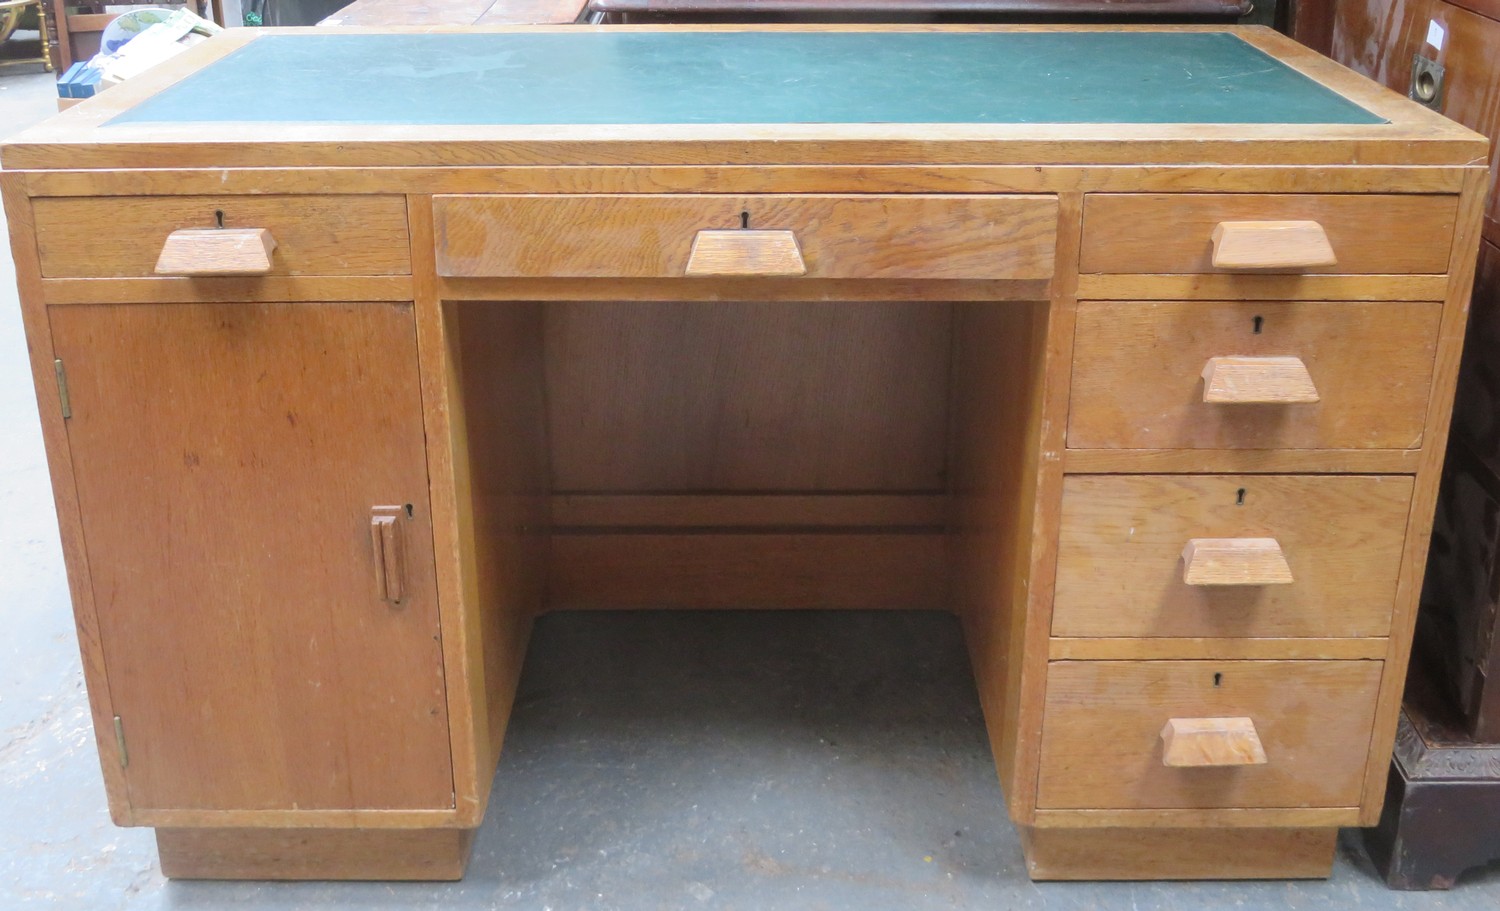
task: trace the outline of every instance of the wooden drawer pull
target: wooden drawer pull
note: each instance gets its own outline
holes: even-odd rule
[[[1320,402],[1320,398],[1306,365],[1297,357],[1250,357],[1228,356],[1209,358],[1201,373],[1204,383],[1203,402],[1218,404],[1307,404]]]
[[[1332,267],[1338,263],[1324,228],[1317,221],[1235,221],[1217,223],[1211,234],[1213,247],[1212,264],[1214,268],[1228,270],[1295,270]]]
[[[277,245],[269,230],[257,228],[211,228],[207,229],[179,229],[169,234],[155,266],[155,274],[179,276],[209,276],[264,275],[272,270],[272,255]]]
[[[764,230],[738,229],[734,230],[700,230],[696,235],[686,268],[687,276],[798,276],[806,274],[806,266],[794,233],[789,230]]]
[[[373,508],[371,514],[371,535],[374,559],[376,590],[380,600],[393,604],[399,604],[404,596],[404,543],[402,531],[402,517],[405,510],[401,507],[382,506]]]
[[[1251,718],[1246,717],[1226,717],[1222,718],[1174,718],[1169,720],[1160,732],[1163,748],[1163,764],[1170,767],[1216,767],[1266,764],[1268,760]]]
[[[1290,584],[1293,580],[1289,566],[1277,541],[1273,538],[1195,538],[1188,541],[1181,554],[1184,584],[1196,586]]]

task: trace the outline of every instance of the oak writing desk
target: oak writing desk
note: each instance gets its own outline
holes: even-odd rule
[[[485,31],[237,33],[211,42],[6,144],[3,188],[104,776],[116,822],[156,827],[164,872],[179,877],[458,878],[486,803],[532,618],[542,610],[645,608],[925,608],[961,615],[1007,802],[1037,879],[1326,876],[1337,826],[1373,824],[1380,810],[1462,338],[1485,176],[1483,139],[1266,30],[1015,28],[542,28]]]

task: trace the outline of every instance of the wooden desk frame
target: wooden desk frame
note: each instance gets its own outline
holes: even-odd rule
[[[464,329],[484,318],[465,302],[706,299],[970,301],[976,333],[991,333],[1013,355],[983,368],[1024,389],[975,432],[1004,440],[1002,456],[961,500],[958,541],[977,557],[953,577],[1002,783],[1037,879],[1327,876],[1337,826],[1372,825],[1379,819],[1458,366],[1486,181],[1484,140],[1265,29],[1243,29],[1243,38],[1391,122],[1380,126],[1197,125],[456,127],[221,126],[209,142],[191,127],[98,125],[262,33],[240,33],[198,48],[27,133],[3,149],[3,190],[103,772],[116,823],[157,827],[165,872],[176,877],[449,878],[460,876],[489,795],[535,603],[527,585],[485,589],[481,564],[495,553],[527,554],[558,500],[521,503],[506,532],[476,525],[476,426],[465,400]],[[78,305],[208,301],[410,301],[414,309],[454,790],[451,809],[194,810],[135,807],[123,772],[49,322],[49,314]],[[1050,635],[1065,481],[1080,474],[1403,475],[1414,478],[1388,638],[1056,638]],[[793,279],[499,279],[441,277],[435,259],[433,195],[578,193],[1052,194],[1059,210],[1052,281],[947,282]],[[1069,449],[1066,440],[1078,301],[1428,301],[1442,304],[1421,442],[1407,449]],[[1051,809],[1037,805],[1049,662],[1175,660],[1383,661],[1359,799],[1341,807]],[[43,278],[34,207],[43,199],[198,194],[226,197],[305,193],[403,196],[410,239],[410,274],[244,278]],[[1435,194],[1456,197],[1451,249],[1443,274],[1261,275],[1082,273],[1083,213],[1089,194]],[[485,622],[495,609],[513,612],[507,624]]]

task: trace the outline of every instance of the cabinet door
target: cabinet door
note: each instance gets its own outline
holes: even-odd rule
[[[398,302],[61,306],[49,310],[55,350],[64,365],[72,416],[66,421],[110,696],[127,744],[125,774],[132,808],[254,809],[447,808],[453,799],[413,308]],[[378,558],[371,518],[394,505],[385,540],[402,551]],[[383,600],[387,585],[400,588],[399,601]]]

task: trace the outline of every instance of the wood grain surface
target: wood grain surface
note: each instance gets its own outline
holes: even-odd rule
[[[780,533],[739,533],[719,531],[711,533],[554,534],[548,547],[548,602],[550,609],[862,609],[943,610],[947,608],[947,540],[941,533],[893,533],[848,531],[836,534]]]
[[[1182,579],[1185,584],[1195,586],[1261,586],[1293,583],[1293,578],[1279,543],[1273,538],[1239,537],[1235,538],[1192,538],[1184,546],[1181,556],[1183,566]]]
[[[1171,449],[1414,449],[1421,446],[1442,307],[1431,303],[1273,302],[1088,302],[1079,305],[1073,401],[1068,428],[1068,448]],[[1303,404],[1205,403],[1203,371],[1212,358],[1223,357],[1298,357],[1306,367],[1320,401]]]
[[[1298,273],[1445,273],[1456,220],[1457,196],[1218,195],[1102,194],[1090,196],[1085,203],[1083,273],[1202,273],[1215,271],[1213,233],[1220,223],[1242,221],[1312,221],[1321,226],[1337,260],[1330,264],[1300,263],[1280,267],[1280,271]]]
[[[278,243],[268,275],[373,275],[410,273],[405,202],[399,197],[384,196],[264,197],[164,197],[39,199],[36,203],[37,236],[44,276],[71,278],[152,276],[169,234],[183,228],[213,229],[221,212],[224,227],[267,229]]]
[[[411,307],[399,304],[235,304],[60,307],[49,315],[55,350],[66,366],[73,415],[67,422],[110,692],[129,747],[125,775],[132,807],[223,810],[452,807],[452,784]],[[407,503],[406,601],[395,607],[378,600],[368,527],[371,506]]]
[[[272,271],[276,242],[271,232],[263,228],[174,229],[166,238],[154,269],[155,274],[174,276],[266,275]]]
[[[1213,249],[1210,265],[1219,270],[1261,270],[1298,272],[1336,267],[1337,260],[1323,227],[1317,221],[1224,221],[1217,224],[1210,233]]]
[[[1266,764],[1267,758],[1252,719],[1245,717],[1219,717],[1215,718],[1170,718],[1160,731],[1164,765],[1175,768],[1221,767]]]
[[[1452,4],[1436,0],[1339,0],[1334,6],[1330,55],[1337,61],[1405,95],[1409,89],[1414,56],[1421,53],[1445,67],[1440,110],[1454,120],[1491,137],[1500,136],[1500,56],[1493,51],[1500,39],[1500,7],[1488,3],[1489,15],[1475,13],[1481,0]],[[1486,191],[1484,238],[1500,245],[1500,190],[1492,182]],[[1436,20],[1444,26],[1445,38],[1441,49],[1432,48],[1427,41],[1429,24]],[[1500,172],[1500,144],[1491,143],[1486,159],[1490,173]]]
[[[1152,662],[1062,661],[1050,664],[1037,804],[1046,808],[1352,807],[1359,803],[1382,665],[1379,661],[1158,661]],[[1268,758],[1265,764],[1216,768],[1178,768],[1163,764],[1162,727],[1172,718],[1250,717]]]
[[[1338,833],[1336,828],[1021,828],[1029,876],[1038,880],[1275,879],[1327,878],[1331,871]]]
[[[557,492],[605,493],[937,491],[945,488],[951,334],[951,307],[920,302],[603,302],[559,302],[545,307],[543,331],[553,487]]]
[[[730,230],[700,230],[695,236],[684,272],[686,276],[801,276],[807,272],[794,230],[776,230],[734,229]]]
[[[1311,404],[1319,401],[1320,396],[1304,363],[1298,357],[1255,357],[1217,356],[1209,359],[1201,373],[1204,384],[1203,402],[1210,404]]]
[[[446,277],[680,277],[688,273],[690,254],[701,230],[791,231],[810,278],[953,279],[1050,279],[1057,207],[1055,199],[1035,196],[924,196],[852,198],[825,196],[486,196],[439,196],[434,201],[438,240],[438,272]]]
[[[1063,637],[1104,636],[1141,637],[1380,637],[1388,634],[1413,484],[1410,477],[1356,476],[1073,475],[1065,481],[1052,635]],[[1295,580],[1277,585],[1189,585],[1184,580],[1181,552],[1194,538],[1275,538]]]
[[[969,304],[957,306],[953,350],[950,560],[952,606],[962,620],[991,746],[1012,812],[1027,813],[1035,790],[1025,784],[1025,745],[1029,742],[1020,720],[1025,698],[1022,673],[1036,670],[1025,662],[1031,628],[1028,597],[1050,574],[1036,572],[1031,563],[1036,558],[1034,518],[1048,500],[1038,488],[1042,468],[1044,385],[1035,381],[1046,368],[1049,324],[1045,305],[1003,307]]]
[[[326,830],[302,828],[158,828],[156,836],[162,874],[173,879],[338,880],[371,880],[451,881],[463,878],[475,831],[464,829],[428,829]]]

